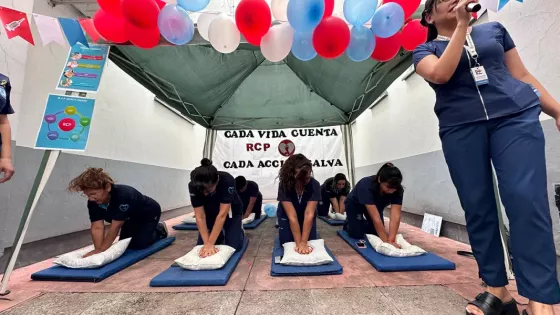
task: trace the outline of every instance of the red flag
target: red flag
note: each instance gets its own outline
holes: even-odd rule
[[[34,42],[29,23],[26,13],[4,7],[0,7],[0,19],[5,30],[7,35],[8,39],[18,36],[30,43],[34,46]]]
[[[80,19],[80,24],[84,30],[89,36],[94,43],[96,43],[101,39],[105,40],[97,30],[93,24],[93,20],[91,19]]]

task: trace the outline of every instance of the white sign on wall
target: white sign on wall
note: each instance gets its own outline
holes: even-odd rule
[[[277,198],[278,183],[277,176],[283,162],[291,155],[301,153],[313,162],[313,175],[321,184],[328,178],[340,173],[347,174],[342,133],[340,127],[320,128],[285,129],[277,130],[250,130],[218,131],[213,154],[213,163],[219,170],[228,172],[235,177],[240,175],[257,183],[264,198],[273,200]]]
[[[422,226],[421,228],[423,231],[436,236],[439,237],[442,223],[442,217],[426,213],[425,214],[423,220]]]

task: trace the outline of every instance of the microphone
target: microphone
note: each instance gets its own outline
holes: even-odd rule
[[[478,3],[470,3],[466,5],[466,8],[465,8],[467,12],[471,12],[475,13],[481,10],[481,5]]]

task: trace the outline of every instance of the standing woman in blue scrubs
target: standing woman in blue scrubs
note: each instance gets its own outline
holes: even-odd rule
[[[214,245],[227,245],[237,250],[242,249],[244,238],[244,232],[242,226],[243,205],[237,193],[235,180],[233,176],[228,173],[219,171],[213,166],[211,160],[204,158],[201,162],[201,166],[194,169],[191,173],[191,181],[188,186],[192,205],[195,211],[196,221],[199,233],[197,245],[204,245],[200,252],[200,256],[204,258],[216,254],[218,250]]]
[[[318,203],[321,199],[319,182],[315,179],[311,177],[312,171],[312,166],[311,161],[301,154],[296,154],[286,160],[280,170],[279,175],[279,187],[277,200],[279,201],[279,206],[277,211],[279,220],[279,239],[281,244],[289,242],[295,242],[296,246],[295,250],[301,254],[309,254],[312,250],[308,245],[308,241],[317,239],[316,226],[316,211]]]
[[[560,289],[557,277],[555,251],[547,192],[547,181],[545,157],[545,140],[539,117],[541,110],[556,119],[556,124],[560,127],[560,105],[526,69],[507,30],[500,23],[492,22],[469,27],[470,15],[464,7],[473,0],[452,1],[426,0],[422,21],[429,29],[428,41],[414,51],[414,61],[417,73],[425,79],[435,91],[436,97],[435,111],[440,123],[440,139],[448,167],[465,213],[468,233],[473,252],[478,264],[480,276],[488,286],[487,291],[479,296],[467,306],[467,314],[519,314],[515,302],[505,287],[508,283],[505,266],[492,179],[492,164],[496,171],[501,199],[509,219],[516,280],[519,294],[529,299],[530,315],[554,314],[551,305],[560,303]]]

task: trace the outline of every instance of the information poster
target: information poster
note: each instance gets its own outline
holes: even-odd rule
[[[313,175],[321,184],[329,177],[333,177],[338,173],[348,174],[344,151],[343,139],[340,127],[330,127],[326,128],[312,128],[269,130],[245,130],[219,131],[213,153],[213,164],[220,170],[225,171],[234,176],[244,176],[248,180],[255,181],[259,186],[260,191],[265,199],[276,199],[278,190],[278,173],[285,160],[294,154],[301,153],[312,161]]]
[[[421,229],[425,232],[439,237],[442,223],[442,217],[426,213],[425,213]]]
[[[50,94],[47,101],[42,121],[37,138],[35,146],[37,148],[55,150],[62,150],[85,151],[87,144],[93,115],[95,100],[93,99],[60,95]]]
[[[108,59],[109,46],[100,46],[92,45],[88,48],[79,43],[71,48],[66,62],[57,85],[56,89],[70,91],[96,93],[99,89],[101,78]]]

